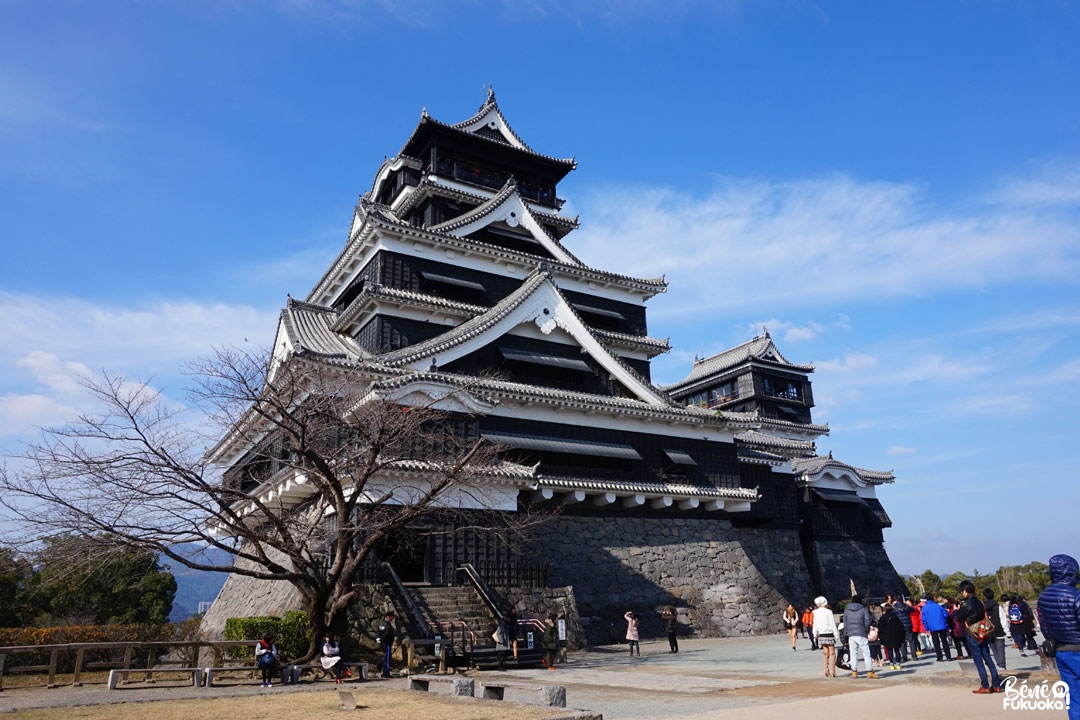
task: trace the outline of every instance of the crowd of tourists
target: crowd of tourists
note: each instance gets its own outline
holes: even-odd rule
[[[857,594],[845,605],[839,619],[825,597],[816,597],[813,608],[805,605],[801,613],[790,603],[781,614],[794,652],[800,634],[811,643],[808,649],[822,652],[825,677],[836,677],[836,667],[850,671],[851,678],[858,678],[861,664],[867,678],[878,678],[877,669],[901,670],[905,664],[932,653],[937,663],[971,658],[981,679],[976,694],[1002,693],[1000,670],[1006,670],[1008,650],[1017,651],[1022,658],[1039,652],[1037,629],[1046,637],[1041,647],[1044,654],[1057,657],[1058,668],[1073,697],[1080,697],[1080,593],[1076,586],[1080,578],[1076,559],[1066,555],[1056,555],[1049,561],[1051,585],[1040,595],[1036,612],[1020,594],[995,594],[989,588],[980,593],[968,579],[959,585],[961,597],[955,598],[925,594],[921,599],[887,596],[879,604],[867,603]],[[1077,720],[1080,714],[1070,714],[1070,720]]]

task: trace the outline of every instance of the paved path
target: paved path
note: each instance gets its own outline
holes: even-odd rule
[[[602,713],[605,720],[676,718],[687,720],[808,720],[869,715],[875,720],[970,717],[977,713],[980,718],[1014,716],[1017,712],[1003,710],[1003,695],[977,696],[970,693],[978,681],[960,677],[958,664],[922,659],[909,664],[901,671],[881,670],[881,680],[839,678],[824,679],[820,654],[806,649],[808,642],[800,639],[800,649],[793,653],[785,636],[682,640],[680,654],[668,654],[666,641],[642,641],[642,656],[631,658],[623,647],[604,647],[570,655],[570,661],[554,672],[541,669],[472,673],[476,678],[495,677],[565,685],[568,708],[581,708]],[[324,682],[262,689],[246,682],[207,690],[189,687],[133,687],[111,692],[99,684],[82,688],[32,689],[7,689],[0,693],[0,712],[37,707],[61,707],[180,698],[254,696],[263,693],[322,691],[331,685]],[[1010,668],[1023,674],[1038,670],[1038,657],[1020,658],[1015,650],[1007,651]],[[402,688],[402,680],[370,682],[362,686],[369,691]],[[1064,717],[1060,712],[1026,711],[1023,715],[1033,720]]]
[[[689,640],[680,640],[680,653],[669,654],[665,640],[642,643],[642,657],[630,657],[624,647],[605,647],[571,655],[570,662],[556,671],[532,670],[505,673],[519,678],[542,682],[557,682],[567,688],[567,706],[601,712],[606,720],[673,718],[692,720],[756,718],[760,719],[805,720],[869,714],[877,720],[956,717],[955,713],[1004,711],[1000,696],[975,696],[970,691],[979,685],[977,679],[962,678],[956,662],[935,663],[932,653],[906,665],[902,671],[880,670],[881,680],[852,679],[839,669],[837,679],[824,678],[820,653],[806,649],[809,642],[800,639],[798,651],[792,653],[787,635],[779,636]],[[1026,674],[1039,669],[1038,657],[1021,658],[1015,649],[1006,653],[1013,670]],[[1040,712],[1028,712],[1038,720]]]

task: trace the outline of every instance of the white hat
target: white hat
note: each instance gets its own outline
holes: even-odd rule
[[[816,607],[824,607],[827,603],[827,599],[823,596],[818,596],[814,601]]]

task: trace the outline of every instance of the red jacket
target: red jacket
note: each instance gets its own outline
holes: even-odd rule
[[[917,607],[914,612],[911,613],[912,627],[912,633],[921,633],[925,632],[921,617],[921,613]]]

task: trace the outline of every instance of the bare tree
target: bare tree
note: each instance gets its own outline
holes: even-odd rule
[[[354,578],[369,554],[387,537],[429,514],[453,512],[464,504],[483,507],[492,477],[528,477],[528,469],[499,461],[498,449],[455,427],[463,416],[440,409],[471,391],[452,376],[435,373],[388,374],[385,369],[345,366],[298,357],[273,367],[258,353],[224,349],[190,367],[194,382],[188,407],[177,406],[146,382],[129,383],[122,377],[108,376],[83,382],[104,408],[99,416],[82,416],[72,425],[46,430],[0,471],[0,501],[14,517],[24,541],[66,534],[95,537],[106,534],[120,546],[151,550],[175,563],[199,570],[231,572],[262,580],[291,582],[301,594],[315,633],[307,658],[315,655],[317,640],[340,619],[357,594]],[[231,561],[222,565],[184,552],[177,546],[193,542],[228,552]],[[428,394],[410,390],[420,377]],[[514,532],[512,521],[502,530]]]

